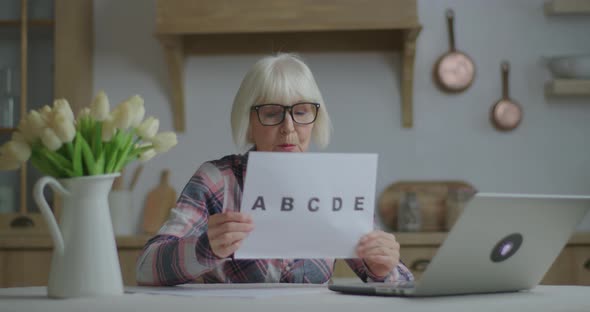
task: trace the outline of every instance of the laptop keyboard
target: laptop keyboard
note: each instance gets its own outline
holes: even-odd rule
[[[412,281],[398,281],[393,283],[372,282],[366,283],[366,285],[368,285],[381,288],[414,288],[416,284]]]

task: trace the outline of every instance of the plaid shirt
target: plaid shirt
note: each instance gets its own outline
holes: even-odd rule
[[[330,279],[334,266],[334,259],[280,259],[240,260],[229,258],[219,259],[211,251],[207,234],[208,216],[225,211],[240,211],[243,181],[248,157],[247,153],[243,155],[230,155],[214,161],[206,162],[197,170],[185,187],[167,221],[155,236],[147,242],[138,261],[136,270],[137,282],[141,285],[173,285],[198,281],[209,283],[325,283]],[[372,274],[361,259],[346,259],[347,265],[364,281],[382,282],[380,281],[413,280],[411,272],[401,263],[386,277],[380,279]]]

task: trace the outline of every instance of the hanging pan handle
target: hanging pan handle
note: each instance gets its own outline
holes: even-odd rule
[[[509,75],[510,65],[508,61],[503,61],[501,66],[502,76],[502,82],[503,98],[508,100],[509,96]]]
[[[455,51],[455,45],[454,26],[454,12],[451,8],[446,11],[447,22],[449,35],[449,41],[451,53]]]

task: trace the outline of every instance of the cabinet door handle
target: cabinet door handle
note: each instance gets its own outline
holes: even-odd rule
[[[430,262],[430,260],[428,259],[418,259],[413,262],[410,268],[413,271],[420,272],[424,272]]]
[[[590,270],[590,259],[589,259],[585,262],[584,267],[586,270]]]

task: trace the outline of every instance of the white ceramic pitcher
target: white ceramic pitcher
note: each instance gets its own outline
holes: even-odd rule
[[[123,285],[116,244],[109,211],[108,196],[114,180],[120,174],[116,174],[89,176],[57,180],[48,176],[40,178],[34,186],[33,195],[35,200],[48,224],[54,244],[54,248],[48,285],[48,297],[61,298],[87,297],[123,294]],[[63,204],[60,221],[61,229],[58,225],[52,212],[49,207],[43,194],[43,189],[48,184],[63,196]]]

